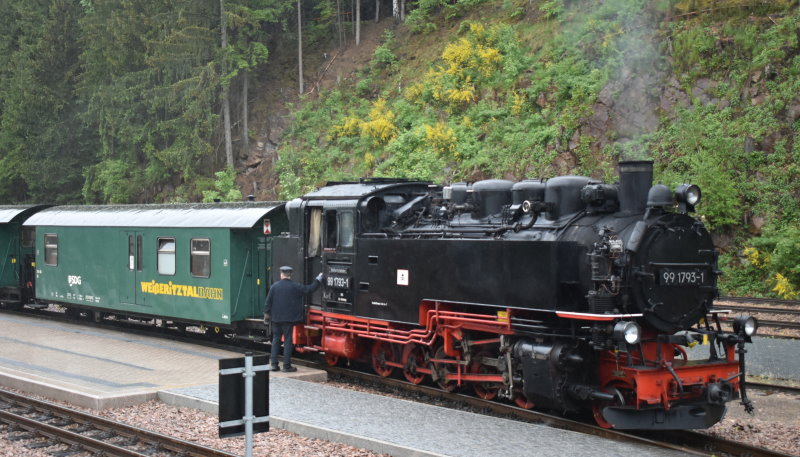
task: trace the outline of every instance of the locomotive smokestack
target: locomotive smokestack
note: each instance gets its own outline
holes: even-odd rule
[[[653,161],[625,161],[619,163],[619,193],[620,211],[627,213],[637,213],[644,212],[647,204],[647,199],[649,190],[652,184],[653,176]]]

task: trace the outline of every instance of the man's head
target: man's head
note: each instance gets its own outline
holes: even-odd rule
[[[289,266],[283,266],[281,267],[280,268],[280,273],[281,279],[291,279],[293,268]]]

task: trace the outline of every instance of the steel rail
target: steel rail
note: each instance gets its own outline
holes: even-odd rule
[[[478,408],[486,409],[496,414],[577,432],[614,440],[650,445],[694,455],[706,455],[724,453],[734,456],[763,457],[790,457],[788,454],[748,445],[692,431],[648,431],[644,432],[630,431],[625,432],[602,428],[595,425],[564,418],[493,401],[486,400],[462,394],[448,392],[434,387],[415,385],[405,381],[370,374],[339,367],[334,367],[316,363],[309,363],[308,365],[336,374],[391,387],[413,393],[420,393],[436,398],[469,405]]]
[[[75,423],[113,434],[106,440],[122,437],[150,448],[156,448],[161,452],[167,452],[181,456],[206,457],[238,457],[233,454],[117,422],[52,403],[47,401],[34,399],[26,396],[0,389],[0,399],[9,405],[0,410],[0,421],[17,424],[31,432],[43,435],[67,444],[79,447],[100,455],[127,457],[138,457],[147,456],[152,453],[152,449],[140,452],[98,439],[67,428]],[[45,417],[33,418],[7,411],[16,407],[22,407],[32,411],[45,413]],[[56,417],[63,419],[69,423],[63,427],[46,423]]]
[[[764,307],[742,306],[736,305],[732,306],[728,305],[715,305],[713,309],[716,310],[723,310],[728,309],[738,311],[745,311],[754,313],[777,314],[800,315],[800,308],[774,308]]]
[[[728,301],[738,303],[770,304],[775,305],[783,305],[793,307],[800,307],[800,301],[798,300],[779,299],[767,298],[738,297],[728,296],[721,296],[716,300],[721,301]]]

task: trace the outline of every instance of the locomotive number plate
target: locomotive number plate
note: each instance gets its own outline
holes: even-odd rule
[[[704,284],[706,279],[707,273],[703,271],[687,269],[662,269],[658,275],[661,285],[670,286],[699,286]]]
[[[350,285],[350,278],[346,277],[336,276],[328,276],[326,279],[326,284],[328,287],[344,289],[349,289]]]

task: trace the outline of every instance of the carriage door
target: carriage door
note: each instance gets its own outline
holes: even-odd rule
[[[132,232],[123,232],[124,238],[123,244],[127,253],[126,257],[125,274],[125,282],[120,289],[120,303],[137,304],[139,278],[141,280],[143,255],[143,243],[142,232]]]
[[[254,287],[253,293],[254,301],[254,309],[257,315],[261,312],[267,292],[267,288],[270,284],[271,277],[269,267],[272,263],[272,237],[266,235],[257,237],[254,241],[253,258],[253,263],[251,271],[255,272],[257,280],[253,281]]]

